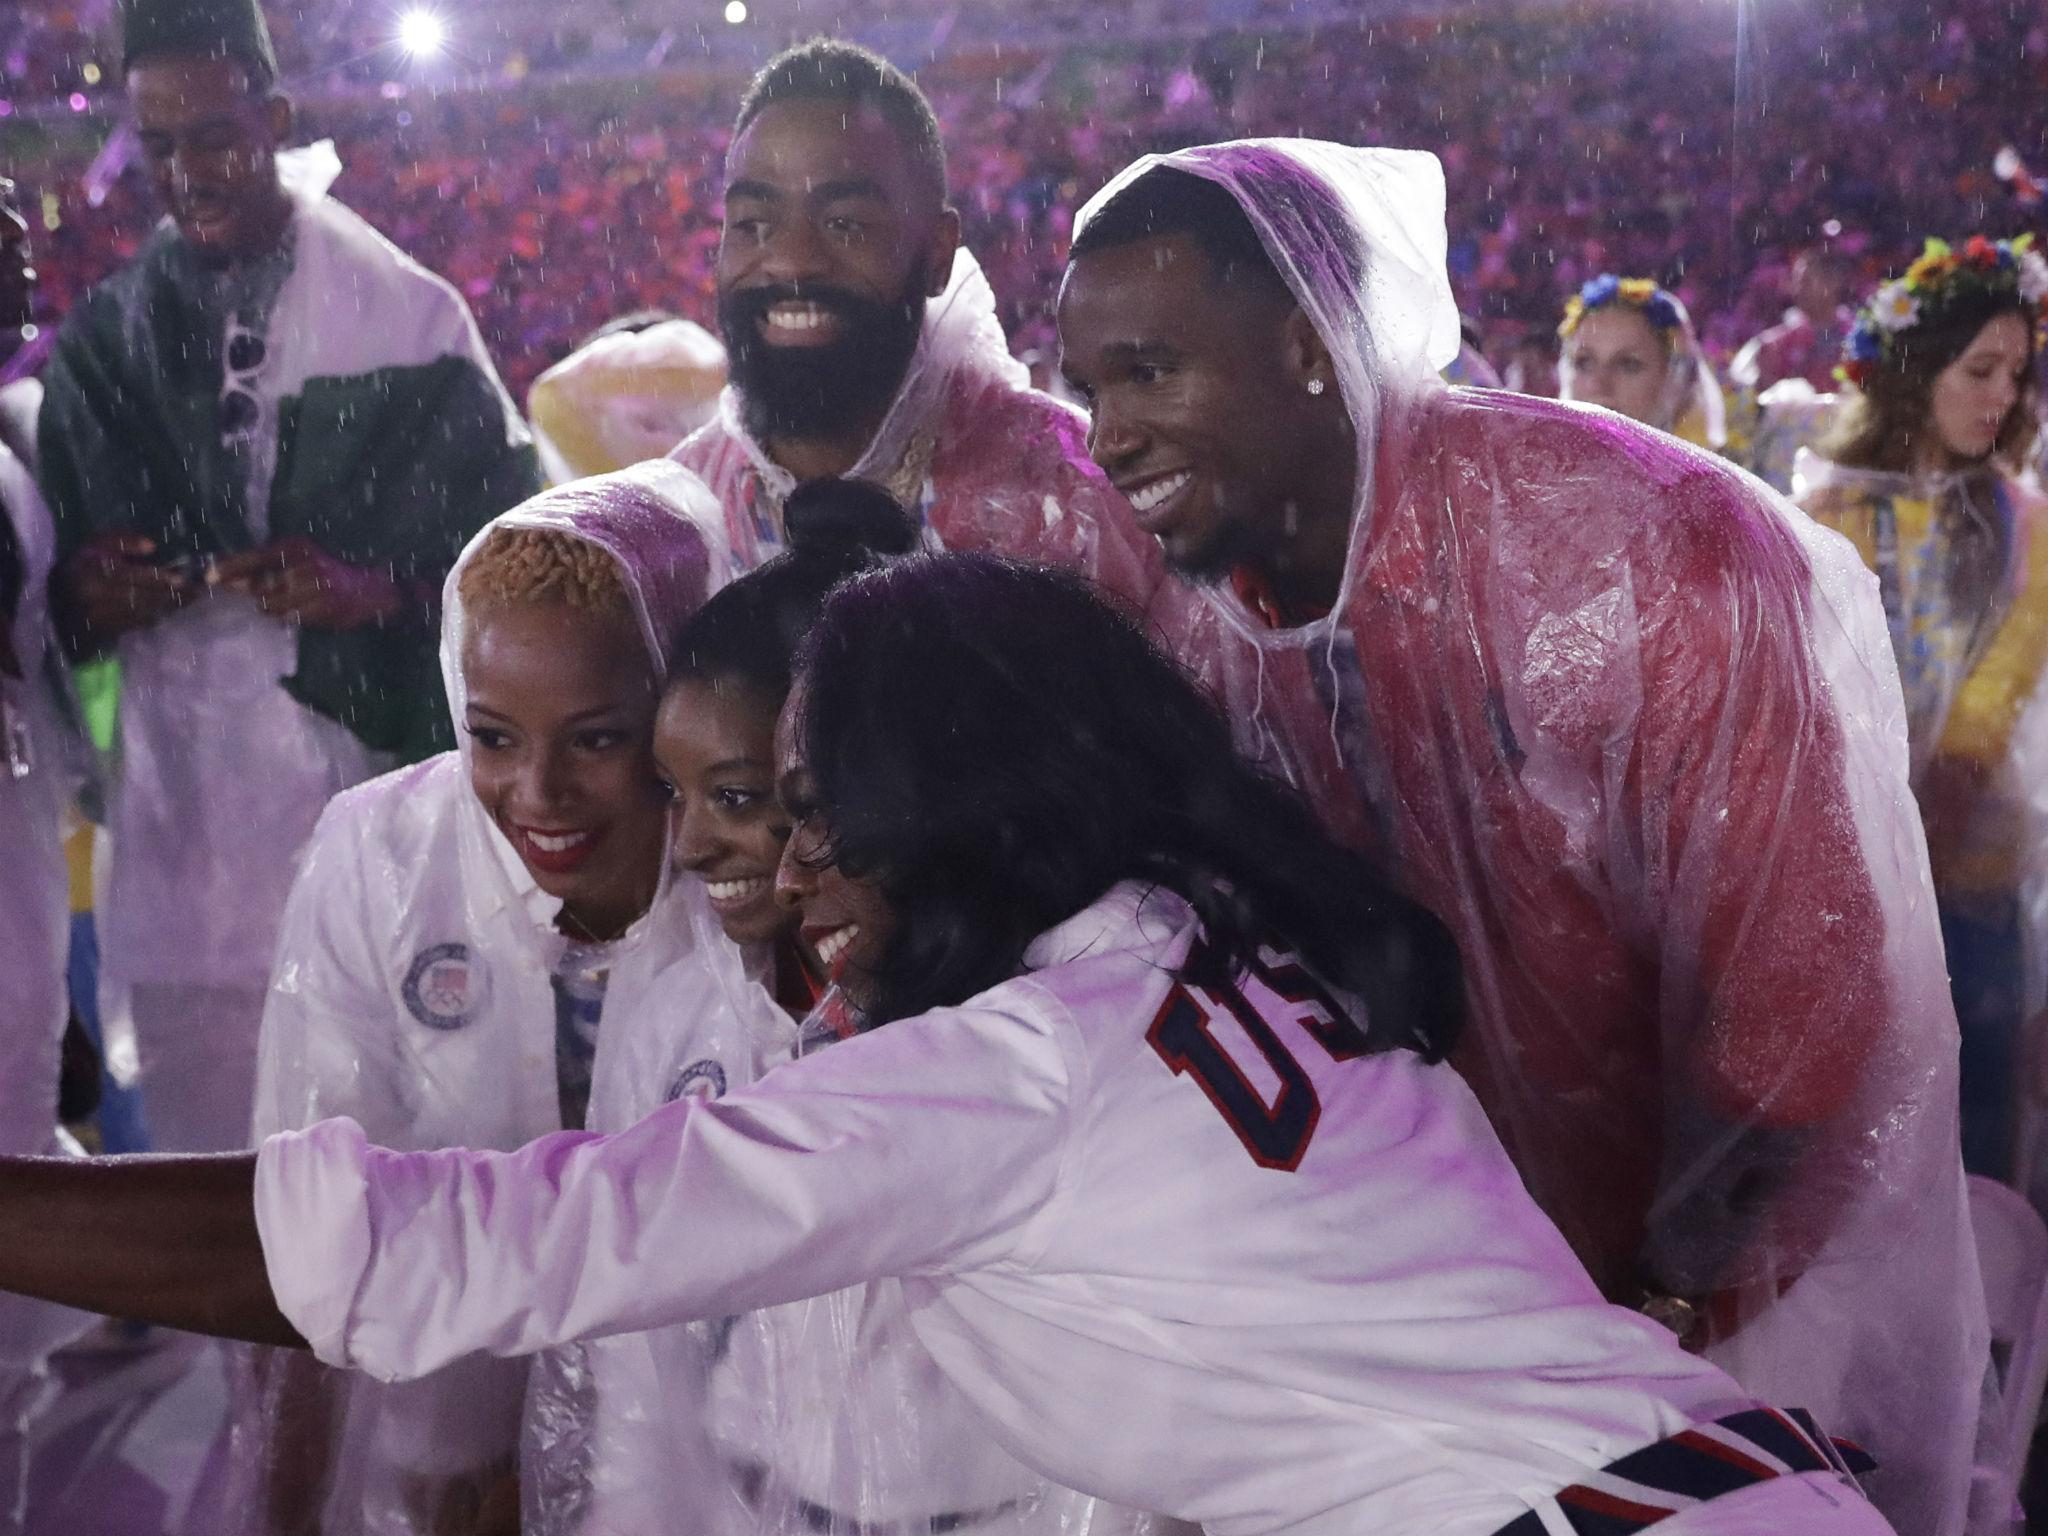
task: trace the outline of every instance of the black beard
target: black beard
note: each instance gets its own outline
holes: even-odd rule
[[[837,436],[884,413],[900,388],[919,340],[927,301],[921,279],[913,278],[904,295],[894,303],[873,301],[837,288],[781,285],[723,294],[719,303],[719,321],[730,359],[730,376],[741,397],[748,426],[758,437],[785,436],[801,439]],[[760,325],[772,305],[791,301],[812,303],[831,312],[844,327],[839,340],[821,347],[779,347],[762,338]]]

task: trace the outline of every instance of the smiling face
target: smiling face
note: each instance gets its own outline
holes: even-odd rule
[[[186,240],[205,258],[226,262],[275,248],[289,218],[290,204],[278,180],[274,154],[290,133],[291,112],[283,97],[252,91],[245,66],[231,58],[164,56],[139,61],[128,73],[128,89],[144,160],[155,194]]]
[[[1641,312],[1626,304],[1612,304],[1587,313],[1564,346],[1569,364],[1571,399],[1604,407],[1643,423],[1659,426],[1669,425],[1656,420],[1671,356],[1655,328]]]
[[[486,605],[473,611],[462,658],[471,783],[478,800],[511,844],[541,889],[564,904],[564,931],[594,939],[614,938],[645,912],[659,883],[667,805],[651,752],[657,689],[652,663],[630,617],[546,601]]]
[[[880,110],[829,101],[800,100],[765,108],[738,134],[728,158],[725,219],[718,266],[719,314],[735,382],[764,431],[774,434],[827,435],[877,423],[899,388],[918,339],[926,299],[943,291],[958,243],[958,221],[920,171],[910,148]]]
[[[1057,308],[1064,375],[1091,408],[1090,454],[1132,504],[1140,525],[1159,539],[1171,564],[1197,577],[1218,578],[1243,563],[1271,574],[1288,566],[1294,534],[1320,511],[1349,524],[1348,431],[1330,431],[1343,414],[1327,359],[1300,311],[1259,284],[1219,282],[1210,258],[1190,235],[1174,234],[1091,252],[1073,261]],[[1324,385],[1321,394],[1308,393],[1311,379]]]
[[[800,686],[785,706],[775,732],[776,794],[793,826],[775,875],[775,898],[782,907],[798,916],[800,940],[828,979],[838,984],[857,1008],[873,1005],[872,971],[894,934],[897,920],[891,903],[878,884],[850,878],[829,861],[831,841],[829,826],[817,802],[815,781],[802,759],[795,726],[802,709]]]
[[[703,879],[711,906],[727,936],[739,944],[765,944],[796,933],[798,914],[776,903],[774,883],[791,826],[774,793],[776,702],[741,684],[690,678],[671,684],[655,722],[655,758],[671,795],[670,856],[677,869]]]
[[[1928,401],[1935,435],[1943,452],[1954,462],[1979,461],[1991,453],[2007,420],[2020,398],[2028,369],[2032,366],[2031,340],[2025,319],[2015,313],[2006,313],[1989,320],[1960,355],[1936,376]]]

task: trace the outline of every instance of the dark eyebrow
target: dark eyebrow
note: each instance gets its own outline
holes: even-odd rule
[[[810,189],[809,196],[813,202],[830,202],[859,198],[888,202],[888,194],[879,182],[865,178],[849,178],[822,183]]]
[[[1151,357],[1171,357],[1177,355],[1177,349],[1169,342],[1156,338],[1141,338],[1136,340],[1115,341],[1105,344],[1100,350],[1105,358],[1118,361],[1127,361]]]
[[[776,781],[776,799],[790,814],[799,815],[813,806],[813,799],[804,793],[806,770],[799,767],[780,775]]]
[[[781,196],[777,189],[766,183],[755,180],[741,180],[729,184],[724,192],[728,201],[737,198],[749,198],[766,201],[775,201]]]
[[[710,766],[706,771],[710,776],[743,771],[761,772],[771,766],[758,759],[744,757],[721,761]]]
[[[594,706],[567,717],[561,724],[573,726],[610,716],[623,711],[629,707],[624,702]],[[512,718],[472,699],[466,703],[466,711],[487,717],[500,723],[515,724]]]

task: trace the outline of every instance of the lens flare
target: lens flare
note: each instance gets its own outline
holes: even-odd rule
[[[433,11],[418,9],[405,13],[399,20],[397,39],[402,51],[416,58],[435,56],[443,51],[448,41],[448,28],[442,17]]]

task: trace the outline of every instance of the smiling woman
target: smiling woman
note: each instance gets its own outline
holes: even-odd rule
[[[650,1002],[654,977],[696,940],[681,897],[663,878],[665,800],[650,755],[667,639],[721,573],[716,514],[699,482],[673,466],[656,465],[551,492],[498,519],[473,541],[448,583],[442,660],[462,748],[344,794],[320,821],[286,914],[262,1036],[256,1127],[261,1135],[346,1113],[395,1146],[510,1146],[583,1122],[608,1039]],[[241,1484],[284,1530],[312,1523],[375,1534],[432,1526],[442,1511],[484,1505],[518,1518],[513,1456],[528,1373],[524,1365],[468,1363],[399,1391],[328,1374],[280,1355],[247,1360],[238,1405]]]
[[[2036,1010],[2023,956],[2044,938],[2044,920],[2021,897],[2048,869],[2048,820],[2038,787],[2048,763],[2048,505],[2018,472],[2037,423],[2036,337],[2048,293],[2048,267],[2026,239],[1996,243],[1979,236],[1957,247],[1936,239],[1904,275],[1869,296],[1846,345],[1847,408],[1819,453],[1802,452],[1795,466],[1794,495],[1815,520],[1845,533],[1878,579],[1904,692],[1914,785],[1927,836],[1961,1034],[1963,1158],[1971,1171],[2027,1183],[2039,1170],[2014,1167],[2022,1023]]]
[[[542,891],[562,904],[555,925],[588,942],[615,939],[645,911],[657,883],[665,804],[645,766],[649,743],[649,704],[659,685],[617,566],[601,548],[552,528],[497,528],[463,570],[458,588],[468,628],[462,647],[463,721],[472,790]]]

